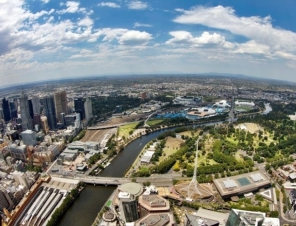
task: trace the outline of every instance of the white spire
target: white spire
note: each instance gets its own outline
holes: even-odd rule
[[[191,181],[188,186],[182,189],[182,190],[186,191],[187,189],[187,198],[185,198],[189,201],[192,201],[192,198],[194,194],[198,194],[202,199],[203,197],[202,193],[207,193],[205,194],[213,195],[213,194],[202,187],[201,187],[197,181],[196,176],[197,178],[197,172],[198,154],[198,145],[200,137],[199,139],[198,137],[196,144],[196,153],[194,169],[194,173]]]

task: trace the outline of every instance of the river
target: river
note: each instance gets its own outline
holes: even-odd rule
[[[91,225],[95,219],[98,213],[112,193],[116,187],[114,186],[99,186],[87,185],[80,195],[69,208],[66,213],[62,218],[58,225],[61,226],[72,226]],[[98,176],[104,176],[123,177],[125,173],[133,163],[145,145],[155,138],[156,138],[162,133],[166,131],[176,129],[174,128],[170,128],[168,129],[160,130],[141,137],[132,142],[112,160],[111,164],[102,171]]]
[[[69,208],[58,224],[60,226],[72,226],[91,225],[95,219],[98,213],[101,209],[116,187],[114,186],[99,186],[87,185],[80,195]],[[112,161],[110,165],[100,172],[99,176],[104,176],[123,177],[129,168],[133,163],[145,145],[158,136],[163,133],[170,130],[173,130],[177,127],[173,127],[157,131],[143,136],[133,141],[124,148]],[[220,121],[216,122],[205,123],[202,125],[211,125],[224,123]]]
[[[270,103],[266,103],[264,104],[265,106],[265,110],[261,113],[265,115],[272,111],[272,109],[270,105]]]

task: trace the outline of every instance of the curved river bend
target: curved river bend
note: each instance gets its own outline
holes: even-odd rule
[[[116,186],[99,186],[87,185],[80,195],[69,208],[64,215],[58,225],[61,226],[72,226],[91,225],[95,219],[98,213],[112,193],[116,188]],[[163,133],[170,130],[173,130],[177,127],[173,127],[157,131],[141,137],[133,141],[125,147],[125,149],[118,154],[112,161],[110,165],[103,170],[99,175],[109,177],[109,176],[118,177],[123,177],[125,173],[133,163],[145,145],[158,136]],[[207,125],[222,124],[221,120],[220,122],[209,123],[205,123],[202,125]]]
[[[98,213],[101,209],[116,187],[117,186],[99,186],[87,185],[80,195],[69,208],[64,215],[58,225],[61,226],[72,226],[91,225],[95,219]],[[133,163],[141,151],[144,146],[152,140],[157,137],[164,132],[175,129],[176,128],[170,128],[151,133],[135,140],[125,147],[125,149],[118,154],[112,161],[110,165],[103,170],[98,176],[104,176],[123,177],[125,173]]]

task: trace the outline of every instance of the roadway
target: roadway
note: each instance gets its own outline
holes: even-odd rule
[[[125,122],[127,123],[122,123],[110,125],[100,126],[87,127],[88,130],[95,130],[108,129],[115,128],[128,124],[132,123],[130,122]]]
[[[125,177],[121,178],[117,177],[98,177],[83,175],[78,175],[76,174],[75,176],[67,175],[53,175],[56,177],[75,179],[85,183],[99,185],[119,185],[130,182],[135,181],[139,183],[149,182],[154,185],[159,186],[171,186],[173,182],[174,179],[180,180],[181,179],[187,179],[183,177],[181,177],[181,174],[169,174],[157,175],[153,175],[149,177],[126,178]],[[187,178],[190,179],[192,178]]]

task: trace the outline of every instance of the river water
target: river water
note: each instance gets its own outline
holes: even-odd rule
[[[87,185],[80,195],[69,208],[66,213],[62,218],[58,225],[61,226],[87,226],[92,224],[96,217],[98,213],[101,209],[116,187],[114,186],[99,186]],[[156,138],[162,133],[166,131],[176,129],[174,128],[170,128],[168,129],[160,130],[141,137],[132,142],[112,160],[111,164],[102,171],[98,176],[104,176],[123,177],[125,173],[133,163],[145,145],[155,138]]]
[[[265,106],[265,110],[261,113],[264,114],[265,114],[265,115],[272,111],[272,109],[270,105],[270,103],[266,103],[264,104]]]
[[[87,226],[92,224],[96,217],[98,213],[104,205],[107,200],[116,188],[116,186],[99,186],[87,185],[80,195],[69,208],[58,224],[60,226]],[[145,145],[158,136],[163,133],[170,130],[173,130],[177,127],[174,127],[154,132],[143,136],[133,141],[124,148],[112,161],[110,165],[100,172],[99,176],[104,176],[123,177],[129,168],[133,163]],[[211,125],[224,123],[221,121],[217,122],[204,123],[203,125]]]

